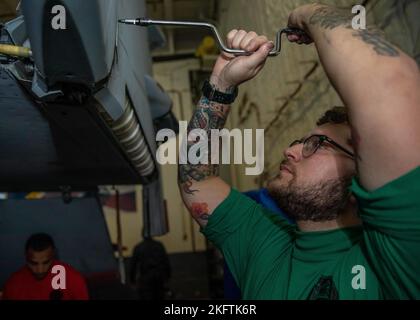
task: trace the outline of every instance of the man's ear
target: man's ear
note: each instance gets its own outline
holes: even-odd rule
[[[349,200],[352,205],[357,205],[357,200],[353,193],[351,193]]]
[[[358,215],[358,203],[356,198],[353,193],[351,193],[349,199],[349,204],[353,207],[354,207]]]

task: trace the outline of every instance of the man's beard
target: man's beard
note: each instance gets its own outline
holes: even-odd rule
[[[353,175],[339,179],[334,179],[314,184],[315,185],[296,186],[295,176],[287,186],[281,185],[277,185],[269,183],[268,187],[268,191],[270,195],[276,202],[279,207],[291,218],[297,221],[310,221],[317,222],[330,221],[336,219],[347,204],[351,193],[349,189]]]

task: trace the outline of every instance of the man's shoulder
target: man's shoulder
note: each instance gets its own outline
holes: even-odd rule
[[[389,182],[385,185],[372,191],[366,190],[355,177],[353,180],[351,189],[358,201],[360,211],[363,212],[375,210],[379,212],[391,209],[396,212],[403,210],[404,212],[408,209],[417,211],[420,200],[419,194],[420,190],[420,166],[412,170],[394,180]]]
[[[352,190],[357,196],[362,198],[367,197],[380,196],[392,194],[399,194],[407,190],[414,190],[418,191],[420,187],[420,166],[415,167],[399,177],[372,191],[369,191],[364,188],[357,177],[354,177],[352,183]]]
[[[257,204],[259,203],[256,201],[255,194],[251,193],[254,196],[249,196],[249,194],[244,194],[246,193],[241,192],[233,187],[232,187],[230,192],[228,196],[223,202],[232,202],[242,204],[246,206],[251,206]]]
[[[24,266],[19,269],[11,274],[4,284],[4,290],[5,294],[9,295],[9,297],[13,296],[19,288],[26,287],[29,282],[30,284],[31,277],[30,273],[26,266]]]
[[[231,191],[227,198],[220,204],[216,211],[234,211],[237,213],[241,211],[256,214],[255,217],[260,219],[268,218],[273,223],[282,223],[286,220],[278,214],[279,213],[265,206],[254,199],[239,191],[234,188],[231,188]]]
[[[18,281],[24,281],[25,277],[29,276],[29,272],[26,266],[24,266],[19,269],[11,274],[6,283],[6,284]]]

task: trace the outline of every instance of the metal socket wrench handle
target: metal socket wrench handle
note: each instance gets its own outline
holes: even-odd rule
[[[217,40],[220,50],[221,50],[227,53],[235,55],[235,56],[248,55],[252,54],[252,52],[247,52],[243,50],[231,49],[226,47],[218,31],[214,25],[209,23],[200,22],[180,21],[159,20],[155,20],[144,18],[139,18],[135,19],[120,19],[118,23],[121,23],[142,26],[159,25],[169,26],[190,27],[203,27],[211,29],[215,36]],[[274,49],[269,53],[269,56],[276,56],[280,53],[281,49],[281,37],[283,33],[288,34],[286,35],[293,34],[305,36],[306,34],[303,30],[295,28],[286,28],[278,31],[276,36],[276,40]]]

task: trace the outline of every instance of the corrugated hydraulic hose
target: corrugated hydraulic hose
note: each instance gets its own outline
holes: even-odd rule
[[[125,112],[118,120],[114,121],[102,110],[100,113],[111,129],[132,164],[140,175],[145,177],[151,175],[155,169],[155,164],[151,154],[139,123],[137,119],[132,105],[128,97],[126,99]]]

